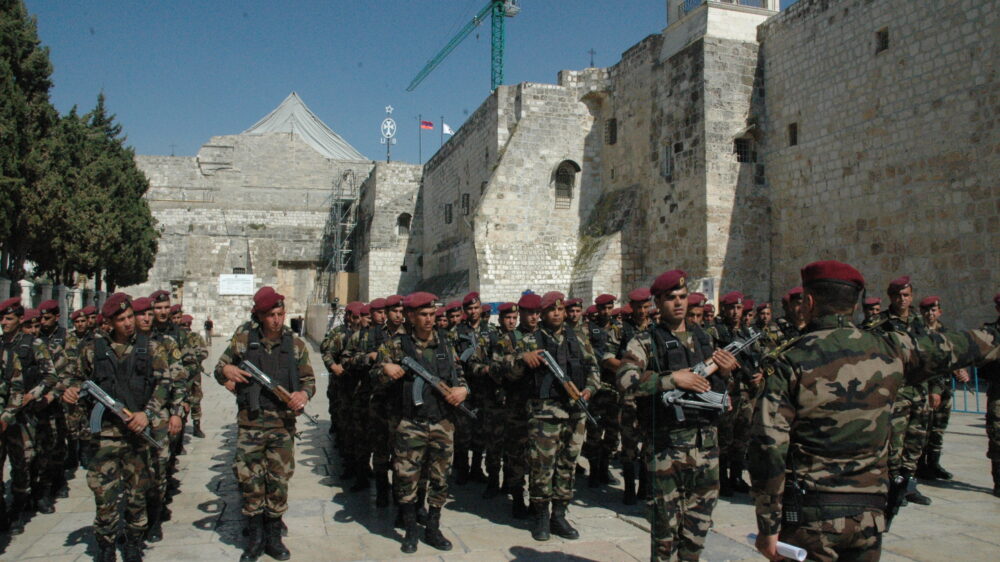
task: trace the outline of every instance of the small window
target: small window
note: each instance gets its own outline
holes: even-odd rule
[[[683,152],[684,148],[683,142],[679,142],[674,144],[673,149],[674,153],[677,154]]]
[[[747,138],[737,138],[734,142],[734,152],[737,157],[737,161],[743,163],[756,162],[756,154],[753,150],[753,144],[751,139]]]
[[[461,206],[463,215],[470,215],[470,195],[467,193],[461,195]]]
[[[408,266],[406,265],[401,265],[400,267],[400,271],[403,272],[407,272],[408,270]]]
[[[792,123],[788,125],[788,138],[789,146],[796,146],[798,143],[798,128],[797,123]]]
[[[673,159],[672,148],[670,144],[668,144],[663,147],[660,165],[660,175],[668,181],[673,181]]]
[[[236,267],[234,268],[233,269],[233,273],[234,275],[238,274],[241,275],[246,274],[246,268],[240,267]]]
[[[877,31],[875,35],[876,54],[883,52],[889,48],[889,33],[888,26]]]
[[[611,145],[616,144],[617,140],[617,118],[612,118],[605,121],[605,140],[606,144]]]
[[[408,213],[403,213],[398,216],[397,221],[397,232],[398,236],[404,237],[409,236],[412,216]]]
[[[558,167],[555,174],[555,207],[558,209],[568,209],[572,200],[575,184],[576,174],[580,169],[574,162],[566,160],[562,162]]]
[[[445,224],[452,224],[452,205],[453,204],[449,203],[445,205],[444,211],[445,219]]]

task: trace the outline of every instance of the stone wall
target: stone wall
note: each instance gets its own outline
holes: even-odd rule
[[[889,280],[904,273],[913,277],[918,298],[932,294],[942,296],[946,322],[969,326],[996,316],[989,301],[1000,285],[1000,182],[1000,139],[997,116],[1000,111],[1000,74],[997,70],[1000,2],[975,0],[932,2],[901,0],[802,0],[758,28],[763,60],[766,109],[764,119],[766,175],[773,208],[772,291],[776,294],[797,283],[799,266],[814,259],[842,259],[862,268],[873,294],[883,295]],[[887,30],[888,48],[878,51],[878,31]],[[789,126],[797,123],[798,144],[790,147]]]

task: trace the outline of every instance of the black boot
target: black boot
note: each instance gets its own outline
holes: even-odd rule
[[[116,562],[116,547],[114,539],[111,537],[97,537],[96,540],[98,551],[96,558],[95,557],[96,562]]]
[[[917,489],[915,483],[912,492],[907,493],[905,497],[906,501],[916,504],[921,505],[931,505],[932,501],[930,498],[924,495]]]
[[[415,513],[417,523],[422,526],[427,524],[428,513],[425,502],[426,496],[426,489],[420,489],[417,494]]]
[[[451,550],[453,546],[451,542],[446,539],[440,530],[441,507],[431,507],[428,514],[427,523],[424,534],[424,542],[429,545],[439,550],[446,551]]]
[[[79,465],[79,441],[68,437],[67,442],[67,453],[63,465],[63,470],[71,475]]]
[[[144,546],[143,539],[144,531],[139,531],[129,530],[126,535],[126,540],[123,551],[123,558],[124,562],[141,562],[143,557],[143,552]]]
[[[588,463],[589,467],[587,484],[588,488],[598,488],[601,484],[601,473],[600,475],[601,465],[600,458],[595,456],[595,457],[588,458]]]
[[[196,438],[204,438],[205,435],[201,428],[200,420],[194,420],[192,424],[193,426],[192,436]]]
[[[623,505],[634,505],[637,503],[635,486],[635,469],[634,462],[630,461],[625,461],[623,465],[624,491],[623,496]]]
[[[6,502],[2,494],[0,494],[0,533],[6,532],[10,530],[10,519],[8,515],[7,509]]]
[[[376,490],[376,507],[381,508],[387,507],[390,502],[390,487],[387,470],[380,468],[375,471],[374,477]]]
[[[265,516],[264,528],[265,542],[264,552],[276,560],[288,560],[290,557],[290,552],[283,543],[281,539],[283,526],[281,517],[273,517]]]
[[[526,503],[524,497],[524,488],[516,487],[511,490],[512,498],[512,517],[519,520],[527,519],[531,516],[531,512]]]
[[[579,532],[567,521],[566,517],[568,502],[564,501],[554,501],[553,506],[550,524],[550,531],[554,534],[563,538],[573,540],[579,538]]]
[[[733,492],[732,483],[729,474],[729,460],[727,456],[720,457],[719,468],[720,475],[719,473],[720,488],[719,495],[722,497],[733,497]]]
[[[30,517],[30,512],[31,498],[29,494],[18,493],[13,495],[13,501],[10,513],[10,531],[11,535],[18,535],[23,533],[26,524]]]
[[[534,520],[532,530],[532,538],[537,541],[546,541],[550,539],[550,523],[549,502],[533,502],[532,507]]]
[[[469,480],[476,482],[480,482],[484,483],[487,482],[487,477],[482,468],[482,462],[483,454],[481,450],[473,450],[471,463],[469,467]]]
[[[1000,497],[1000,461],[994,460],[993,459],[992,463],[992,476],[994,485],[993,492],[994,497]]]
[[[453,470],[455,474],[455,483],[458,485],[463,485],[467,483],[469,478],[469,473],[468,450],[464,448],[456,448],[454,452],[454,465]]]
[[[644,461],[640,457],[639,462],[640,464],[638,474],[638,481],[637,500],[644,501],[648,499],[649,487],[649,475]]]
[[[356,462],[345,457],[344,462],[344,469],[338,477],[342,480],[349,480],[355,478],[356,474],[355,469]]]
[[[751,487],[743,480],[742,475],[744,468],[742,462],[733,462],[730,466],[730,479],[732,490],[738,493],[749,493]]]
[[[416,506],[412,503],[400,504],[400,511],[403,521],[405,535],[401,547],[402,553],[411,553],[416,552],[419,534],[419,530],[416,519]]]
[[[256,562],[264,552],[264,531],[263,526],[264,516],[260,514],[251,517],[248,521],[246,531],[246,545],[240,559],[241,562]]]
[[[927,458],[927,468],[933,477],[939,479],[949,481],[953,479],[953,474],[943,468],[940,464],[941,452],[937,451],[938,452],[928,453]]]
[[[170,521],[172,517],[172,512],[166,504],[169,502],[165,500],[162,505],[161,510],[161,521],[164,522]]]
[[[54,498],[64,499],[69,497],[68,481],[63,470],[58,470],[53,477],[52,493]]]
[[[500,484],[500,474],[498,469],[495,466],[489,473],[486,488],[482,495],[482,499],[491,499],[497,496],[501,493]]]
[[[617,483],[613,477],[610,470],[610,455],[606,452],[601,455],[599,463],[600,463],[600,475],[601,483],[607,485],[613,485]]]
[[[146,534],[146,540],[151,543],[162,541],[162,521],[163,509],[158,500],[154,501],[147,500],[147,516],[149,524]]]

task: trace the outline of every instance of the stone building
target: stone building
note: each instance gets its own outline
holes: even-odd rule
[[[172,290],[177,301],[200,322],[210,315],[219,333],[228,335],[247,318],[253,291],[270,284],[285,296],[288,317],[304,315],[309,302],[327,300],[325,275],[331,242],[331,209],[355,203],[361,181],[367,176],[374,165],[314,115],[294,92],[272,112],[242,134],[212,137],[194,157],[136,156],[137,163],[152,184],[147,197],[161,232],[157,257],[146,284],[121,289],[134,295],[145,295],[160,287]]]

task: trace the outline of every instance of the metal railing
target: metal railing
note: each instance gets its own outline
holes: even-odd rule
[[[757,8],[767,8],[767,0],[712,0],[715,2],[725,4],[731,4]],[[685,0],[680,7],[680,12],[679,17],[682,17],[693,10],[706,2],[706,0]]]
[[[982,380],[978,377],[978,369],[973,368],[969,370],[971,379],[968,383],[958,383],[954,377],[951,378],[953,394],[952,403],[952,411],[955,412],[985,414],[986,401],[985,397],[988,383]]]

